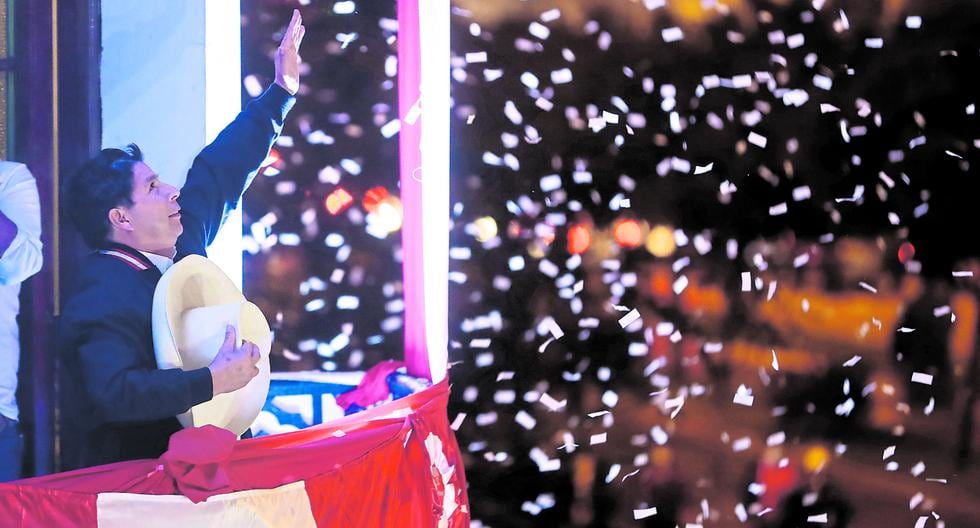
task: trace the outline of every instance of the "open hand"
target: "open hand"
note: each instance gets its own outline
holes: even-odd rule
[[[291,21],[285,31],[281,42],[276,52],[274,61],[275,65],[275,82],[292,95],[296,94],[299,88],[299,70],[300,58],[298,53],[301,42],[305,34],[305,28],[302,24],[302,17],[298,9],[294,9]]]

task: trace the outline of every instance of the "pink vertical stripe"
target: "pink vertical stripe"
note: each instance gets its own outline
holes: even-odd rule
[[[398,43],[398,111],[401,122],[399,134],[399,150],[401,193],[404,215],[402,230],[403,261],[404,327],[404,358],[409,374],[431,379],[426,344],[422,255],[421,192],[421,116],[412,125],[406,122],[405,117],[420,98],[421,57],[419,15],[419,0],[397,0],[397,14],[399,26]]]

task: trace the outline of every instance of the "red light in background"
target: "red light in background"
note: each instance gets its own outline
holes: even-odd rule
[[[267,157],[263,161],[261,165],[262,168],[278,164],[281,160],[281,156],[275,148],[271,148]]]
[[[362,204],[366,212],[371,213],[375,212],[379,204],[389,197],[389,193],[385,187],[381,186],[376,186],[367,191],[363,199]]]
[[[567,238],[568,252],[571,254],[582,254],[590,247],[592,239],[590,230],[585,224],[575,224],[569,228]]]
[[[325,206],[328,212],[332,215],[336,215],[348,208],[353,203],[353,197],[344,189],[339,187],[329,194],[325,200]]]
[[[915,249],[914,245],[909,242],[905,242],[898,248],[898,259],[902,264],[906,264],[914,257],[915,253]]]
[[[613,237],[617,244],[624,248],[632,248],[639,247],[643,241],[643,236],[642,229],[638,221],[631,219],[626,219],[615,222],[613,229]]]

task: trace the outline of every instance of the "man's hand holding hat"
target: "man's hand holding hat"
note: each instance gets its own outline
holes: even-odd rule
[[[213,395],[232,392],[243,387],[259,373],[257,364],[261,357],[259,346],[244,340],[241,347],[235,347],[237,337],[235,328],[227,324],[225,339],[216,356],[208,367],[212,374]]]

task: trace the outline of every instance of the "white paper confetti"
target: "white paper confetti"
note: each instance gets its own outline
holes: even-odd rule
[[[515,417],[515,421],[520,425],[526,429],[529,430],[533,429],[536,425],[536,420],[529,414],[525,410],[520,410]]]
[[[854,355],[853,357],[843,363],[842,366],[847,367],[851,367],[855,365],[862,359],[860,355]]]
[[[668,43],[682,40],[684,36],[682,29],[678,27],[672,27],[663,29],[661,33],[664,41]]]
[[[917,383],[927,385],[932,385],[933,379],[932,375],[920,372],[914,372],[912,375],[911,380],[913,383]]]
[[[647,518],[657,514],[657,507],[649,507],[651,508],[639,509],[634,509],[633,512],[634,520],[639,520]]]
[[[567,403],[567,398],[560,401],[555,400],[554,398],[547,393],[542,393],[538,401],[546,407],[552,412],[556,412],[564,408]]]
[[[765,148],[767,144],[767,138],[751,130],[748,137],[748,142],[761,148]]]
[[[458,431],[461,426],[467,415],[466,413],[459,413],[453,421],[450,426],[453,431]]]
[[[481,63],[485,63],[487,60],[487,52],[482,51],[480,52],[470,52],[465,54],[465,61],[470,64]]]
[[[740,384],[736,391],[733,399],[733,403],[740,405],[752,407],[754,401],[754,397],[751,393],[751,390],[747,388],[744,384]]]
[[[637,309],[634,308],[628,313],[619,319],[620,326],[624,329],[629,326],[640,318],[640,314]]]

